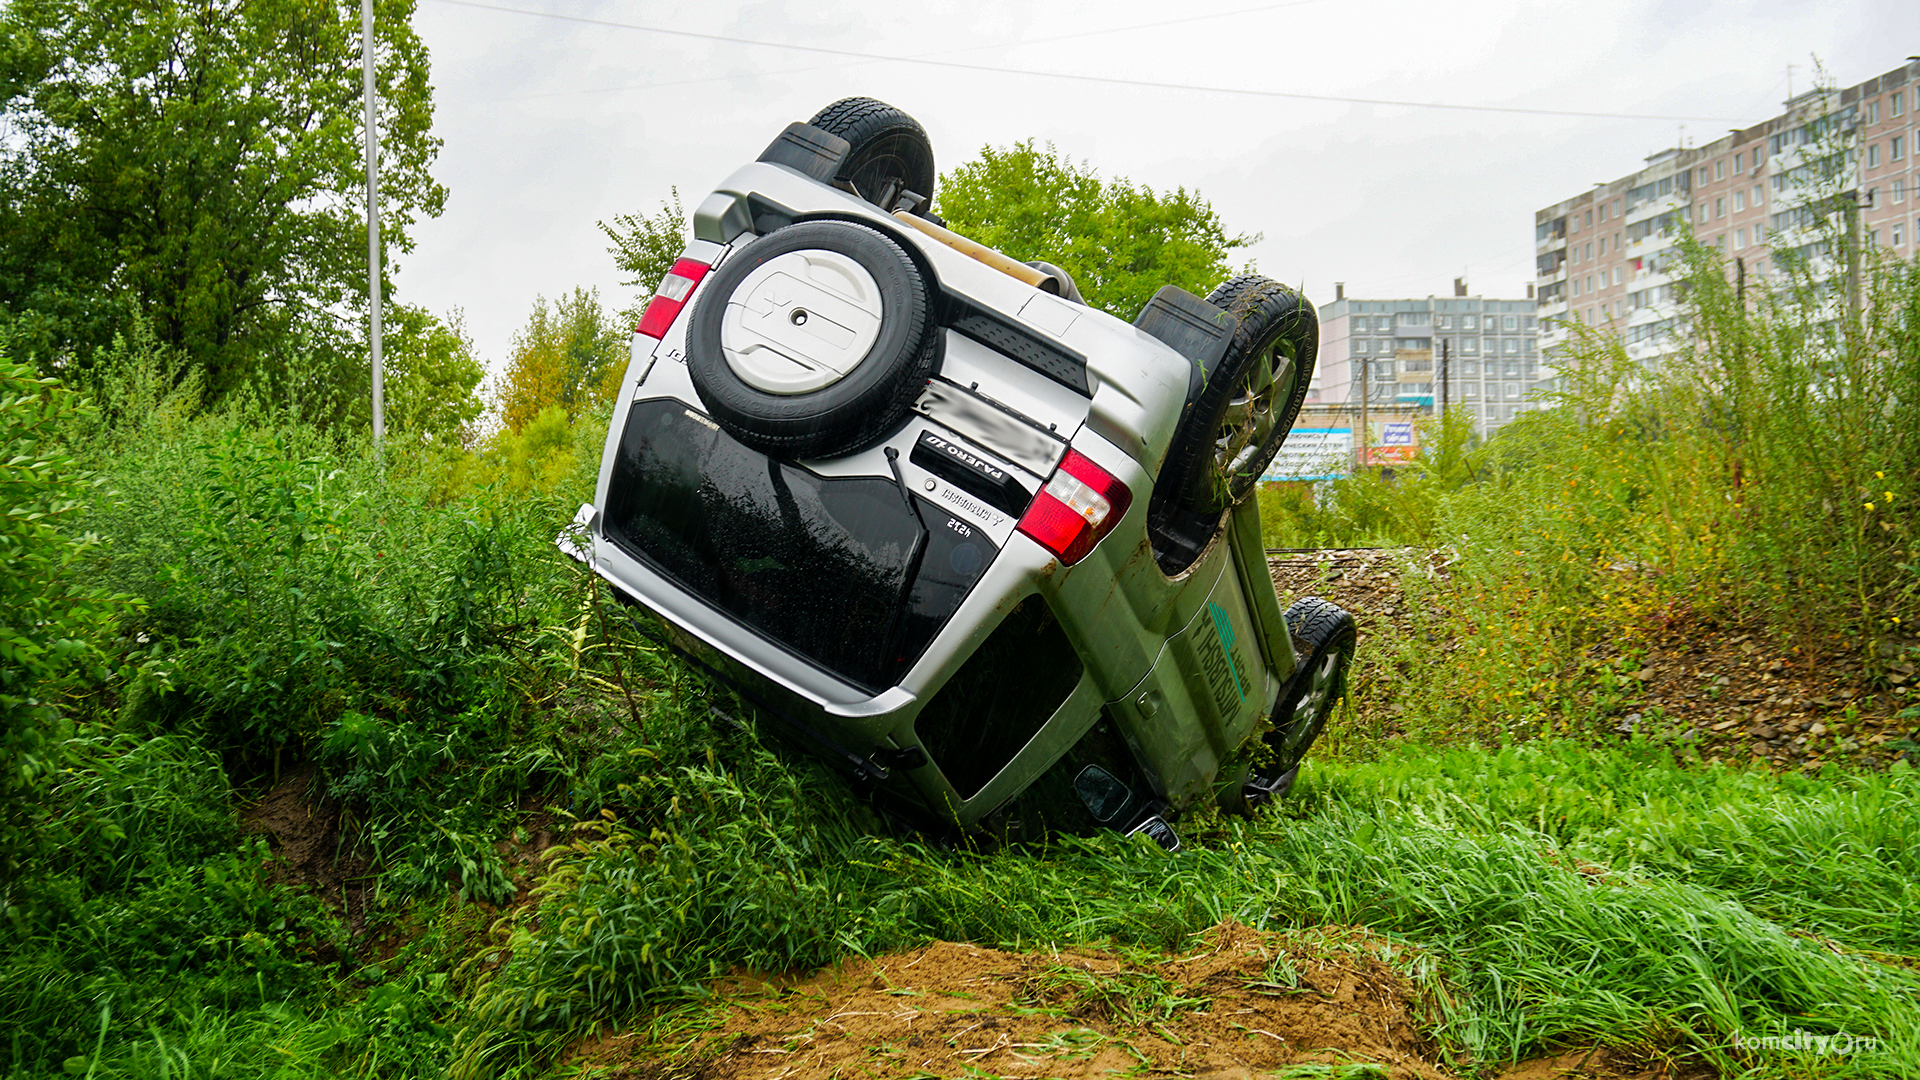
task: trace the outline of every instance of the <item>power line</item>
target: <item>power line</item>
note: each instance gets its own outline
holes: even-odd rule
[[[1329,0],[1290,0],[1286,2],[1158,21],[1095,29],[1012,42],[1003,42],[901,56],[876,57],[860,63],[923,60],[943,56],[997,49],[1009,49],[1196,22],[1254,14],[1327,2]],[[486,100],[495,103],[601,93],[614,93],[731,81],[742,76],[732,74],[619,86],[557,91]],[[828,66],[813,66],[755,73],[756,77],[782,76],[834,69]]]
[[[1562,117],[1673,122],[1739,123],[1741,118],[1683,116],[1660,114],[1634,114],[1377,99],[1163,82],[1006,67],[920,57],[904,57],[658,27],[498,5],[471,0],[433,0],[437,3],[728,44],[767,47],[872,61],[886,61],[961,70],[1163,90],[1359,105]]]

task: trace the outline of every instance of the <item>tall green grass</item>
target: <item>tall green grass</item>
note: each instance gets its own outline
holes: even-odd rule
[[[1032,949],[1092,940],[1179,951],[1202,929],[1229,917],[1263,929],[1362,924],[1415,946],[1438,1010],[1436,1034],[1477,1062],[1511,1060],[1567,1044],[1608,1044],[1697,1054],[1737,1072],[1732,1039],[1808,1030],[1883,1038],[1887,1052],[1843,1061],[1753,1061],[1763,1075],[1907,1076],[1920,1059],[1920,976],[1873,957],[1913,949],[1910,836],[1920,787],[1909,770],[1832,784],[1681,765],[1657,747],[1598,750],[1548,742],[1525,750],[1416,752],[1370,764],[1315,765],[1304,781],[1296,818],[1220,825],[1176,857],[1124,838],[1063,839],[1050,848],[967,854],[845,831],[844,812],[778,765],[732,747],[738,769],[694,766],[655,775],[656,795],[671,812],[642,821],[602,820],[557,859],[538,906],[501,929],[509,960],[480,991],[462,1035],[462,1074],[487,1075],[535,1061],[599,1024],[701,993],[701,983],[740,963],[775,970],[907,947],[937,937]]]

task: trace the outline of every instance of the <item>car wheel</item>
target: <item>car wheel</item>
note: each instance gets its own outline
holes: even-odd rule
[[[691,317],[687,361],[694,388],[716,422],[743,443],[771,454],[791,458],[842,456],[866,447],[897,425],[933,373],[942,337],[930,314],[928,288],[918,269],[894,240],[870,228],[839,220],[798,223],[760,237],[721,264],[702,290]]]
[[[922,126],[906,113],[883,102],[864,97],[848,97],[825,106],[809,123],[848,141],[852,145],[834,178],[850,183],[858,195],[891,212],[903,192],[911,191],[931,201],[936,175],[931,142]]]
[[[1315,597],[1304,597],[1291,604],[1284,618],[1294,637],[1298,664],[1295,675],[1277,704],[1273,718],[1274,727],[1265,738],[1274,755],[1251,785],[1270,798],[1282,795],[1291,787],[1300,763],[1345,693],[1347,676],[1357,645],[1357,628],[1351,615],[1331,602]]]
[[[1318,321],[1312,306],[1299,293],[1260,275],[1240,275],[1217,287],[1207,300],[1237,318],[1238,324],[1230,348],[1171,441],[1163,479],[1171,482],[1168,489],[1186,509],[1213,515],[1243,500],[1253,490],[1297,418],[1309,384],[1317,350]]]

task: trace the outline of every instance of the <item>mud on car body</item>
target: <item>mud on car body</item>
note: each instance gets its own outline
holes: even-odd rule
[[[899,813],[948,826],[1015,835],[1105,825],[1179,844],[1167,821],[1205,799],[1241,808],[1284,793],[1339,696],[1354,644],[1353,620],[1326,601],[1306,597],[1282,613],[1266,564],[1253,488],[1298,413],[1318,341],[1312,306],[1266,278],[1236,277],[1206,299],[1164,287],[1131,324],[1083,304],[1068,274],[1046,264],[1022,264],[949,232],[929,211],[933,156],[920,125],[886,104],[854,97],[790,127],[698,205],[692,243],[660,285],[638,328],[605,448],[596,495],[560,543],[658,621],[674,643]]]

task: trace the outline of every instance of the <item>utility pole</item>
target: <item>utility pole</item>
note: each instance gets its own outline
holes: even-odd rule
[[[1368,405],[1370,394],[1370,358],[1362,357],[1360,361],[1361,370],[1360,391],[1360,448],[1359,457],[1356,463],[1356,473],[1366,466],[1370,458],[1368,415]]]
[[[1450,339],[1442,339],[1440,369],[1440,413],[1444,424],[1444,419],[1449,403],[1449,364],[1450,354],[1449,349]]]
[[[1739,309],[1743,316],[1745,313],[1744,294],[1746,271],[1743,257],[1736,257],[1736,298]]]
[[[378,186],[378,141],[375,90],[375,64],[373,34],[373,0],[361,0],[361,32],[363,56],[363,89],[365,112],[365,153],[368,244],[371,373],[372,385],[372,423],[374,444],[378,449],[384,437],[384,410],[382,344],[382,300],[381,277],[382,270]]]

